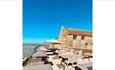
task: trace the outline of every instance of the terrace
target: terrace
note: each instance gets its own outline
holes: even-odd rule
[[[32,56],[32,57],[29,62],[26,66],[24,66],[23,70],[27,70],[29,69],[34,70],[32,69],[45,70],[91,70],[92,64],[92,57],[87,57],[87,58],[82,54],[83,52],[82,50],[76,51],[73,49],[66,49],[68,48],[59,49],[51,50],[55,48],[50,49],[52,48],[44,50],[39,50],[35,52]],[[56,53],[58,54],[55,54]]]

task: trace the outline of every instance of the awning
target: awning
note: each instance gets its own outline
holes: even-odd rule
[[[47,43],[58,44],[62,44],[62,42],[57,40],[56,40],[52,39],[54,40],[48,40],[43,43]]]

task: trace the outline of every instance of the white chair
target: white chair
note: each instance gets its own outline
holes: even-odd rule
[[[52,65],[53,70],[58,70],[60,69],[56,66],[58,65]]]
[[[71,65],[74,67],[77,66],[77,62],[75,62]]]
[[[90,62],[94,61],[93,60],[93,58],[89,58]]]
[[[82,55],[82,50],[80,50],[79,53],[79,55]]]
[[[54,64],[61,64],[61,59],[53,59],[52,62]]]
[[[90,62],[89,59],[83,59],[84,63],[89,63]]]
[[[59,50],[54,51],[57,53],[59,53]]]
[[[84,64],[84,63],[83,59],[79,58],[77,60],[78,65],[79,64]]]
[[[65,70],[69,70],[68,65],[67,67],[66,65]]]

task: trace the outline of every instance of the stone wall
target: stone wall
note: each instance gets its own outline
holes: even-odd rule
[[[86,48],[92,49],[92,37],[85,37],[87,45],[86,44]]]
[[[91,50],[92,46],[92,37],[85,36],[83,40],[82,38],[84,37],[82,36],[76,36],[76,38],[73,37],[76,35],[67,35],[67,32],[62,28],[59,35],[59,39],[63,42],[62,46],[64,47],[73,48],[90,48]]]
[[[73,48],[81,47],[81,36],[77,36],[77,38],[73,40]]]
[[[88,37],[86,35],[84,40],[81,40],[82,36],[77,36],[77,38],[73,40],[73,48],[92,48],[92,37]]]
[[[73,35],[67,35],[67,41],[68,41],[67,43],[68,45],[67,44],[68,48],[72,48],[73,46]]]

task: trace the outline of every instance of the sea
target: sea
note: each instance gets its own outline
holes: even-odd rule
[[[40,45],[38,44],[23,44],[23,58],[30,56],[34,53],[35,50],[33,49],[35,48]]]

